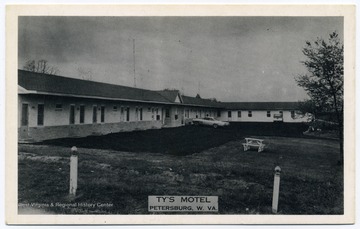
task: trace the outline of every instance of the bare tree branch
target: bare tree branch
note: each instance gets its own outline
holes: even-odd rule
[[[37,61],[35,60],[28,60],[23,67],[23,69],[29,71],[34,72],[47,74],[54,75],[58,74],[59,72],[58,68],[54,66],[49,66],[48,61],[43,59]]]

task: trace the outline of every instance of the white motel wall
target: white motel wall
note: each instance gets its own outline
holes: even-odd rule
[[[277,121],[289,123],[300,123],[309,121],[309,115],[304,115],[299,114],[296,110],[222,110],[221,115],[218,119],[222,121],[235,122],[275,122]]]
[[[177,105],[146,103],[123,101],[113,101],[97,99],[65,97],[61,96],[37,95],[31,94],[19,94],[18,99],[18,127],[19,141],[29,142],[33,142],[51,139],[71,137],[80,137],[138,130],[155,129],[170,127],[177,127],[185,125],[186,119],[209,116],[216,113],[216,110]],[[27,115],[22,113],[27,111]],[[26,109],[22,108],[26,105]]]
[[[302,117],[296,113],[294,103],[223,103],[197,97],[182,96],[177,90],[152,91],[148,90],[81,80],[57,76],[34,73],[19,70],[18,105],[18,136],[19,142],[35,142],[50,139],[72,137],[83,137],[93,135],[102,135],[111,133],[182,126],[188,123],[192,118],[214,117],[219,120],[233,122],[307,122],[309,117]],[[269,109],[274,106],[277,109]],[[250,109],[245,111],[244,107]]]
[[[297,115],[293,116],[291,111],[282,111],[283,117],[281,120],[274,118],[274,114],[280,115],[281,111],[270,111],[270,117],[268,117],[269,111],[222,110],[218,112],[219,109],[188,106],[145,103],[139,103],[124,101],[112,101],[92,99],[41,95],[19,95],[18,111],[24,112],[22,106],[27,105],[28,116],[27,124],[24,125],[23,115],[21,113],[18,118],[19,140],[28,141],[40,141],[48,139],[71,137],[83,137],[91,135],[100,135],[119,132],[184,126],[187,123],[187,119],[200,118],[211,116],[223,121],[236,122],[268,122],[281,121],[291,123],[302,122],[306,122],[308,118]],[[39,106],[44,106],[43,114]]]
[[[146,103],[137,103],[99,100],[76,98],[59,97],[38,95],[19,95],[19,112],[22,108],[22,104],[28,104],[29,109],[28,110],[29,114],[28,125],[30,127],[38,127],[39,105],[44,105],[44,117],[42,126],[50,126],[86,124],[127,122],[140,121],[147,121],[162,120],[162,109],[164,109],[163,105],[150,104]],[[70,124],[70,112],[71,106],[74,106],[74,122]],[[22,117],[19,114],[18,127],[20,127]],[[85,108],[82,116],[81,114],[81,106]],[[127,117],[127,109],[129,109],[129,114]],[[101,118],[102,112],[104,119]]]
[[[23,119],[24,116],[20,113],[18,122],[19,132],[19,140],[30,141],[39,141],[49,139],[69,137],[82,137],[92,135],[99,135],[125,131],[142,130],[156,128],[161,128],[163,125],[162,111],[163,107],[158,105],[150,104],[139,104],[135,103],[106,101],[76,98],[57,97],[36,95],[19,95],[19,113],[24,112],[23,106],[27,104],[28,116],[27,124]],[[38,106],[44,106],[43,113]],[[127,109],[130,111],[127,116]],[[70,111],[73,106],[73,112]]]

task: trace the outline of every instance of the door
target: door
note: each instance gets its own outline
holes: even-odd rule
[[[135,110],[135,121],[139,121],[139,116],[138,107],[136,107]]]
[[[22,104],[21,115],[20,135],[20,139],[24,139],[28,138],[28,114],[29,116],[28,108],[28,104]]]
[[[75,104],[70,104],[69,111],[69,136],[76,136],[77,133],[76,128],[74,125],[75,123]]]
[[[232,121],[232,111],[228,111],[228,121]]]
[[[84,105],[80,105],[80,112],[79,119],[79,123],[83,124],[85,120],[85,106]]]
[[[126,121],[130,121],[130,109],[128,106],[126,109]]]
[[[75,124],[75,105],[70,105],[70,109],[69,120],[69,124]]]
[[[120,109],[120,122],[124,122],[125,120],[125,119],[124,116],[125,118],[124,113],[124,109],[123,105]]]
[[[43,126],[44,124],[44,104],[38,104],[38,110],[37,121],[37,125],[39,126]]]
[[[95,104],[93,107],[93,123],[97,123],[97,107]]]
[[[185,116],[184,108],[182,108],[180,109],[181,121],[181,125],[184,125],[185,123],[185,119],[184,114]]]
[[[102,120],[100,120],[102,124],[103,123],[105,122],[105,107],[103,104],[101,107],[101,115],[100,119]]]
[[[165,115],[164,122],[165,126],[171,126],[171,118],[170,111],[170,107],[165,107]]]
[[[163,126],[165,123],[165,109],[163,108],[161,108],[161,112],[162,122]]]

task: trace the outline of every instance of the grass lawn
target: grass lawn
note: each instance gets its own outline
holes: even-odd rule
[[[83,138],[74,138],[50,140],[39,143],[47,145],[54,145],[70,147],[74,146],[86,148],[107,149],[111,149],[120,151],[141,152],[150,152],[175,155],[187,155],[200,152],[210,148],[219,146],[233,140],[241,139],[245,136],[255,135],[272,136],[303,137],[302,132],[307,130],[307,126],[302,124],[266,123],[233,123],[228,127],[215,129],[211,127],[205,127],[189,126],[183,127],[158,129],[154,130],[114,133],[103,136],[91,136]]]
[[[50,213],[79,214],[150,214],[147,209],[147,199],[149,195],[168,195],[219,196],[219,214],[271,214],[271,208],[274,168],[278,165],[282,168],[279,205],[279,214],[343,214],[343,177],[342,168],[337,165],[339,146],[337,141],[324,139],[304,138],[301,133],[306,127],[298,125],[251,124],[247,123],[226,128],[188,127],[120,133],[76,139],[51,140],[40,144],[19,144],[19,192],[19,204],[34,203],[44,204],[59,203],[110,203],[111,206],[39,207],[43,211]],[[77,196],[75,200],[68,200],[69,178],[69,150],[75,144],[79,150],[79,175]],[[242,139],[249,136],[262,138],[267,146],[264,152],[250,151],[243,152]],[[19,207],[19,212],[26,212],[24,207]]]

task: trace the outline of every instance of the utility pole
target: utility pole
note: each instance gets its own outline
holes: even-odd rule
[[[200,95],[200,80],[198,83],[198,95]]]
[[[134,80],[134,87],[136,87],[136,75],[135,68],[136,64],[135,59],[135,39],[133,39],[133,66]]]

